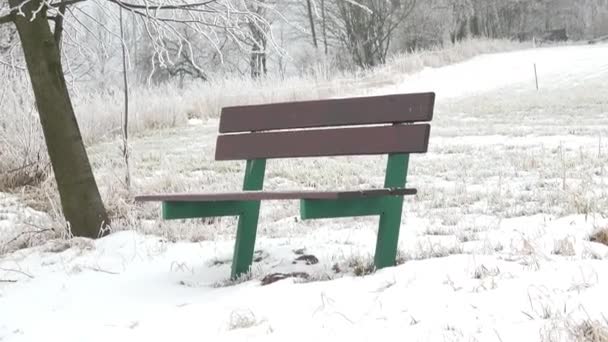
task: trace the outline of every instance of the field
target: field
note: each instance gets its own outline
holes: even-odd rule
[[[119,340],[305,341],[316,340],[360,341],[390,339],[417,341],[608,341],[608,310],[603,299],[608,289],[608,217],[608,169],[608,45],[551,47],[483,55],[461,63],[391,77],[340,95],[364,95],[435,90],[437,101],[428,154],[411,157],[408,186],[418,188],[418,195],[405,200],[398,267],[373,272],[370,267],[377,227],[377,218],[299,221],[297,202],[263,202],[254,269],[249,276],[238,281],[228,281],[236,219],[161,222],[158,204],[132,205],[128,199],[135,193],[149,192],[238,190],[242,181],[243,162],[213,162],[218,117],[191,118],[186,126],[141,132],[131,143],[133,189],[130,195],[122,184],[125,172],[117,139],[94,144],[89,153],[108,207],[117,217],[114,234],[97,241],[56,239],[24,250],[8,246],[0,260],[0,341],[96,341]],[[345,157],[271,161],[267,167],[266,189],[351,189],[381,186],[386,157]],[[12,240],[28,229],[40,231],[51,223],[47,215],[28,207],[15,195],[1,195],[0,200],[0,232]],[[274,272],[306,272],[307,279],[291,278],[262,287],[261,279]],[[320,261],[313,265],[293,261],[301,254],[313,255]],[[534,64],[537,68],[539,90],[535,83]]]

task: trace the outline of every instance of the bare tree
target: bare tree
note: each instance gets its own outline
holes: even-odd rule
[[[267,59],[268,37],[269,28],[258,20],[248,20],[247,24],[250,34],[247,40],[251,44],[250,65],[251,77],[255,79],[267,74]],[[256,2],[249,3],[247,6],[251,12],[256,14],[260,18],[266,18],[268,10],[268,5],[266,0],[259,0]]]
[[[349,1],[337,1],[335,17],[339,28],[337,32],[338,38],[350,53],[356,64],[365,68],[385,63],[393,34],[396,29],[411,13],[415,5],[415,0],[361,0],[357,2]]]
[[[182,29],[184,38],[187,39],[190,44],[191,48],[187,49],[181,48],[179,42],[173,41],[169,41],[165,42],[166,48],[170,54],[174,56],[173,62],[165,65],[164,70],[169,77],[179,77],[179,86],[182,87],[185,78],[195,79],[199,79],[204,81],[208,80],[208,74],[201,68],[203,68],[197,61],[197,55],[199,56],[204,55],[203,49],[197,43],[197,36],[194,32],[190,32]]]
[[[313,44],[313,45],[316,48],[314,49],[318,48],[317,37],[315,29],[315,25],[313,15],[311,0],[306,0],[307,6],[307,10],[310,26]]]
[[[64,214],[74,234],[82,236],[97,237],[110,222],[102,202],[74,114],[63,73],[59,48],[49,24],[49,5],[39,0],[24,1],[16,0],[9,0],[10,12],[4,16],[2,22],[14,22],[18,31],[35,96],[49,155],[51,160],[61,199]],[[62,23],[57,19],[55,33]],[[57,16],[61,15],[58,8],[54,7]]]
[[[74,235],[95,238],[107,232],[110,221],[101,198],[84,145],[66,83],[60,49],[64,37],[74,44],[79,44],[78,38],[91,29],[81,21],[85,17],[98,24],[109,34],[121,38],[110,26],[95,20],[89,13],[89,7],[100,8],[107,17],[117,22],[117,8],[121,9],[137,18],[152,43],[154,55],[161,64],[172,64],[177,56],[171,54],[167,41],[177,42],[179,52],[185,50],[192,54],[192,46],[185,35],[177,28],[181,27],[204,36],[212,45],[219,41],[216,29],[233,36],[240,34],[240,22],[247,22],[261,32],[266,26],[259,13],[249,11],[242,0],[204,0],[200,2],[184,2],[180,0],[130,2],[119,0],[2,0],[0,7],[0,24],[14,24],[17,30],[29,74],[48,151],[58,188],[64,216]],[[264,51],[266,40],[260,43],[260,51]],[[66,35],[66,29],[72,29],[74,34]]]
[[[325,0],[321,0],[322,23],[322,31],[324,47],[324,52],[326,56],[328,53],[328,47],[327,30],[326,9],[326,7]]]

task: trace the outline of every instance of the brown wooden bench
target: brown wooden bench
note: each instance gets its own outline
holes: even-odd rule
[[[243,192],[206,194],[164,194],[137,196],[137,201],[161,201],[163,219],[175,219],[230,216],[239,216],[231,274],[233,278],[248,272],[252,263],[261,200],[300,200],[302,220],[313,219],[378,215],[380,219],[374,262],[377,268],[394,266],[402,213],[403,196],[416,194],[416,190],[405,188],[410,153],[425,153],[428,147],[430,123],[412,124],[416,122],[432,121],[435,93],[419,93],[382,96],[231,107],[223,108],[221,115],[215,155],[216,160],[246,160]],[[316,157],[388,154],[388,163],[383,188],[352,191],[285,191],[275,192],[263,191],[266,160],[275,158]]]

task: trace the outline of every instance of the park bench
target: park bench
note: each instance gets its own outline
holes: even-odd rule
[[[136,197],[137,201],[162,201],[162,215],[164,219],[177,219],[231,216],[238,216],[238,223],[231,276],[235,278],[249,271],[252,263],[261,201],[272,200],[300,200],[300,215],[303,220],[378,215],[380,220],[376,244],[374,263],[377,268],[394,266],[403,206],[403,196],[416,194],[416,189],[405,188],[410,153],[426,153],[431,129],[429,123],[413,124],[417,122],[432,121],[435,93],[418,93],[381,96],[230,107],[222,108],[215,154],[215,161],[246,160],[243,192],[202,194],[189,193],[145,195]],[[343,191],[263,191],[266,159],[282,158],[375,155],[388,154],[388,161],[383,188],[365,190]]]

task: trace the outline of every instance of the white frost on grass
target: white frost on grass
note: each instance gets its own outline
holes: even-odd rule
[[[437,90],[438,98],[428,154],[412,156],[408,184],[419,189],[418,196],[406,200],[399,244],[401,265],[361,277],[352,276],[367,265],[374,250],[377,218],[340,219],[299,222],[297,201],[264,202],[262,206],[255,263],[250,279],[227,286],[236,221],[232,218],[163,222],[158,220],[158,204],[126,206],[114,198],[122,165],[114,142],[92,147],[91,158],[109,209],[127,216],[115,222],[118,232],[101,240],[55,240],[37,247],[20,250],[0,257],[0,341],[104,341],[111,340],[174,341],[311,341],[375,341],[383,339],[417,341],[572,341],[594,329],[575,328],[592,321],[596,330],[605,335],[607,311],[603,299],[608,288],[608,246],[588,240],[594,230],[607,227],[608,193],[606,139],[608,132],[606,93],[607,45],[539,49],[480,57],[472,61],[408,76],[404,84],[376,92]],[[207,191],[238,190],[242,181],[243,162],[213,162],[217,119],[182,128],[150,133],[131,142],[134,192]],[[348,157],[268,162],[267,189],[316,188],[363,188],[382,185],[385,157]],[[312,277],[307,281],[290,279],[261,287],[260,279],[272,272],[306,272]],[[527,70],[533,60],[538,63],[542,90],[536,93]],[[319,258],[319,264],[292,263],[300,249]]]

